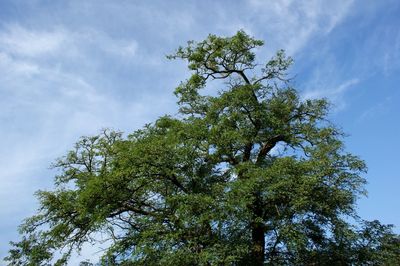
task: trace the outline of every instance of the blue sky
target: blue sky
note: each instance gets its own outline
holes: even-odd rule
[[[18,239],[17,228],[23,218],[33,214],[38,205],[32,193],[39,189],[51,188],[54,171],[48,168],[54,159],[64,154],[80,136],[94,134],[104,127],[130,132],[166,113],[175,114],[177,110],[172,90],[189,75],[183,63],[169,61],[164,58],[188,40],[202,40],[210,33],[228,36],[241,29],[258,38],[265,40],[266,44],[258,53],[260,59],[267,60],[277,49],[284,48],[296,61],[291,71],[296,77],[294,84],[305,98],[328,97],[334,105],[330,118],[349,135],[346,140],[347,149],[366,161],[369,169],[367,176],[369,196],[359,200],[359,214],[366,219],[377,219],[397,226],[396,232],[400,232],[399,191],[400,137],[400,3],[394,0],[282,1],[253,0],[243,1],[71,1],[33,1],[2,0],[0,4],[0,250],[0,258],[6,255],[8,241]],[[83,256],[95,257],[94,248],[83,249]]]

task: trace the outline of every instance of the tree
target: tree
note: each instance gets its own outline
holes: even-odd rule
[[[302,100],[287,77],[287,71],[293,60],[280,51],[262,67],[256,63],[254,50],[264,44],[240,30],[235,36],[225,38],[212,35],[202,42],[190,42],[168,58],[187,60],[191,73],[191,77],[176,88],[180,113],[178,117],[165,116],[124,138],[121,133],[106,130],[97,136],[81,138],[73,150],[54,164],[61,172],[55,178],[55,190],[36,192],[40,202],[38,213],[26,220],[20,228],[23,238],[21,242],[14,244],[7,259],[11,265],[45,265],[55,260],[53,255],[56,250],[63,250],[64,255],[56,262],[60,265],[65,264],[74,249],[79,250],[84,242],[96,241],[95,236],[100,232],[112,242],[99,263],[106,265],[335,265],[394,263],[399,260],[399,239],[389,227],[376,222],[361,222],[355,212],[355,201],[364,191],[365,179],[361,176],[366,170],[365,162],[344,150],[342,132],[326,119],[330,107],[325,99]],[[212,82],[224,88],[211,95],[203,95],[200,91]]]

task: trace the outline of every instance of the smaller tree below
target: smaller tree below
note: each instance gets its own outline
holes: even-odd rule
[[[81,138],[72,150],[53,165],[60,170],[56,177],[54,190],[36,192],[41,204],[37,214],[25,220],[20,228],[22,240],[14,245],[7,258],[11,265],[65,265],[73,250],[80,250],[83,243],[97,241],[95,237],[100,234],[111,242],[99,263],[105,265],[394,265],[400,261],[400,239],[392,231],[390,226],[381,225],[378,221],[364,222],[355,213],[355,199],[365,193],[363,173],[367,170],[364,161],[345,151],[340,130],[327,120],[329,105],[325,99],[302,100],[287,78],[287,71],[293,60],[280,51],[264,65],[255,61],[255,49],[264,43],[240,31],[232,37],[219,37],[212,35],[202,42],[189,42],[187,46],[179,48],[170,58],[186,60],[192,75],[175,89],[181,114],[177,117],[165,116],[124,138],[120,132],[104,131],[97,136]],[[216,80],[213,87],[221,87],[217,94],[205,95],[200,91]],[[54,253],[61,250],[63,256],[57,260]]]

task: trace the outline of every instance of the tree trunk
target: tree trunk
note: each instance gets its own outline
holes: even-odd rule
[[[264,265],[265,244],[265,240],[264,229],[262,225],[263,224],[255,223],[252,226],[252,259],[254,264],[252,265],[256,266],[260,266]]]
[[[257,193],[255,193],[255,199],[253,205],[253,221],[251,225],[252,235],[252,258],[254,266],[260,266],[264,265],[265,245],[265,228],[262,222],[263,210],[261,203],[260,195]]]

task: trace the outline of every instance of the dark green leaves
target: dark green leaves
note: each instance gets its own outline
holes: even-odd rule
[[[257,40],[250,38],[244,31],[240,31],[233,37],[224,38],[213,35],[209,35],[206,40],[198,43],[188,42],[188,47],[180,47],[177,51],[175,55],[169,56],[170,59],[181,58],[187,60],[189,69],[196,71],[199,75],[204,76],[206,79],[210,77],[215,78],[225,78],[234,73],[238,73],[245,70],[255,68],[255,56],[253,49],[264,44],[261,40]]]

